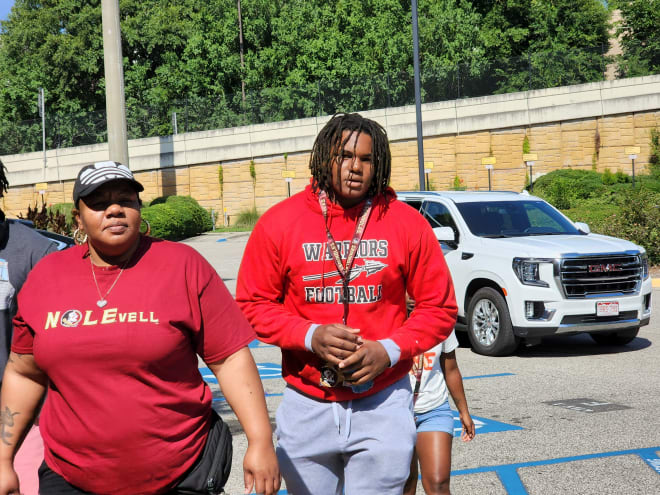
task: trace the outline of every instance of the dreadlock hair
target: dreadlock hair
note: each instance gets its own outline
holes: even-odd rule
[[[388,138],[385,129],[379,124],[356,113],[336,113],[321,130],[316,138],[312,149],[309,167],[313,176],[312,187],[313,191],[323,190],[332,197],[333,195],[332,161],[339,159],[344,155],[344,147],[351,135],[342,140],[342,133],[347,130],[357,132],[358,136],[363,132],[372,137],[372,164],[374,175],[367,194],[368,198],[383,193],[389,182],[391,170],[391,155]]]
[[[0,197],[4,196],[4,193],[7,192],[9,184],[7,179],[6,176],[6,169],[4,165],[0,159]]]

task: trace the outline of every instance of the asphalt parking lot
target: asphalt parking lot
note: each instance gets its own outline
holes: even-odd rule
[[[653,344],[659,341],[660,289],[654,289],[651,324],[643,328],[632,343],[620,347],[598,346],[586,335],[550,337],[535,347],[521,348],[514,356],[498,358],[480,356],[464,346],[456,351],[471,412],[477,426],[477,435],[471,443],[454,442],[452,464],[452,491],[453,495],[470,494],[516,495],[577,494],[581,495],[626,494],[658,495],[660,491],[660,347]],[[204,235],[185,241],[205,256],[223,278],[230,291],[234,293],[238,268],[248,234],[236,233],[223,235]],[[285,385],[280,374],[280,349],[254,341],[251,348],[261,374],[272,424]],[[242,460],[246,442],[239,425],[213,381],[208,379],[217,399],[214,404],[234,433],[234,454],[232,474],[225,491],[232,495],[243,493]],[[420,482],[417,493],[423,494]]]

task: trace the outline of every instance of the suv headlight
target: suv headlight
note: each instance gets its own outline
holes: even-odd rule
[[[525,285],[528,285],[540,287],[549,287],[548,283],[540,279],[540,272],[539,267],[540,263],[548,262],[552,262],[552,260],[547,260],[528,258],[514,258],[512,265],[514,271],[519,280]]]
[[[649,270],[648,257],[646,253],[640,255],[640,262],[642,269],[642,279],[645,280],[649,277]]]

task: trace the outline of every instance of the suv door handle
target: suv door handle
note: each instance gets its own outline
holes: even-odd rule
[[[466,260],[472,258],[474,255],[474,253],[464,252],[461,253],[461,258],[462,260]]]

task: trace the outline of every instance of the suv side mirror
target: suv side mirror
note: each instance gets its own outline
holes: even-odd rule
[[[437,240],[441,242],[451,243],[455,243],[455,237],[453,228],[444,226],[446,227],[436,227],[432,229],[435,235]]]
[[[575,227],[579,230],[585,233],[585,234],[589,234],[591,232],[590,229],[590,228],[587,223],[581,222],[574,222]]]

